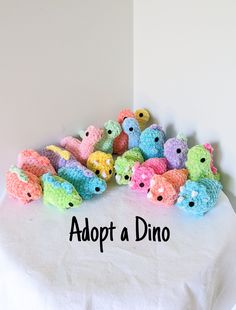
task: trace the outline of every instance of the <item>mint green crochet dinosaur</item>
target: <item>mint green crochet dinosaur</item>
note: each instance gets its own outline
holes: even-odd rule
[[[139,148],[133,148],[123,153],[123,155],[122,156],[118,156],[115,162],[114,169],[115,167],[115,176],[117,184],[121,185],[125,185],[129,183],[132,173],[132,169],[136,161],[141,163],[145,160],[144,159]]]
[[[220,175],[221,174],[217,173],[217,169],[213,166],[213,162],[212,153],[203,145],[197,145],[189,149],[187,156],[187,160],[185,164],[185,165],[189,172],[189,179],[193,181],[197,181],[203,178],[218,180],[220,179]],[[213,153],[213,148],[212,151]]]
[[[101,140],[96,144],[95,149],[103,152],[112,154],[113,152],[113,142],[115,138],[119,136],[122,130],[121,126],[120,125],[117,121],[109,120],[104,125],[104,130],[103,135]]]
[[[49,204],[57,207],[60,209],[67,209],[73,207],[77,207],[81,204],[82,200],[82,199],[72,184],[62,178],[58,176],[55,176],[50,173],[46,173],[48,174],[44,174],[41,178],[43,189],[43,198],[44,204],[48,205]]]

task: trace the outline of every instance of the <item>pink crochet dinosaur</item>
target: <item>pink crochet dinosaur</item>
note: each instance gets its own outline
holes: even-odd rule
[[[12,166],[9,170],[6,175],[6,189],[9,195],[14,198],[19,200],[20,201],[24,204],[26,204],[32,201],[40,199],[42,195],[42,189],[40,183],[40,179],[35,175],[30,172],[26,171],[23,170],[15,166]]]
[[[214,165],[213,155],[214,149],[211,144],[207,143],[205,144],[204,145],[205,149],[206,149],[210,152],[211,156],[211,169],[213,173],[213,174],[217,174],[217,169]]]
[[[78,139],[71,136],[66,137],[64,138],[60,141],[60,145],[70,152],[78,161],[84,165],[86,165],[87,160],[89,156],[93,151],[94,153],[94,148],[96,144],[102,137],[103,133],[103,129],[97,128],[93,126],[89,126],[83,136],[81,141]]]
[[[17,167],[29,172],[39,177],[46,173],[50,172],[52,175],[56,174],[55,170],[51,164],[49,159],[47,157],[43,156],[42,156],[37,152],[31,149],[30,149],[20,152],[18,156]]]
[[[142,163],[136,162],[132,169],[132,176],[131,181],[129,184],[132,190],[135,190],[139,192],[147,193],[150,187],[150,182],[152,177],[156,174],[162,174],[166,172],[167,170],[167,160],[164,158],[151,158]]]
[[[155,174],[152,178],[150,182],[150,191],[148,192],[147,197],[153,202],[160,206],[172,206],[175,202],[177,198],[181,186],[183,186],[187,180],[188,173],[187,169],[174,169],[168,171],[161,175],[159,175]]]

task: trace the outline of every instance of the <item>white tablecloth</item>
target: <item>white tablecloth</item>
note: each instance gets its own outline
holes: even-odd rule
[[[162,309],[169,310],[232,309],[236,302],[236,217],[228,200],[223,191],[216,207],[203,218],[195,218],[184,213],[176,208],[159,208],[149,202],[143,196],[130,191],[128,187],[110,186],[105,194],[85,203],[79,208],[61,212],[53,207],[44,207],[40,201],[25,207],[7,197],[3,196],[0,208],[0,309],[9,310],[22,309],[26,310],[97,309],[107,310],[116,309]],[[104,241],[104,252],[100,254],[98,242],[85,242],[69,241],[69,234],[73,214],[77,217],[79,225],[83,228],[85,216],[89,219],[90,226],[108,226],[111,220],[117,228],[114,232],[114,241]],[[169,242],[153,242],[146,239],[139,242],[135,241],[135,216],[140,216],[154,226],[169,227],[171,234]],[[130,241],[120,241],[120,231],[124,226],[128,226]]]

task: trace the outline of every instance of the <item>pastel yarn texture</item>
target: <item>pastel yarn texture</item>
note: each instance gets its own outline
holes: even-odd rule
[[[96,144],[95,149],[98,150],[108,153],[113,153],[113,142],[115,138],[119,136],[122,130],[120,124],[117,122],[112,120],[108,120],[104,125],[104,130],[103,135],[100,141]]]
[[[139,146],[139,143],[141,132],[138,122],[135,118],[127,118],[123,121],[122,125],[123,131],[127,134],[128,138],[128,149],[131,149]]]
[[[107,187],[106,182],[102,179],[97,177],[95,173],[85,167],[81,165],[76,165],[78,166],[66,167],[60,168],[58,171],[58,175],[69,182],[74,185],[75,188],[78,192],[82,199],[86,200],[91,199],[94,195],[101,194],[105,191]]]
[[[187,179],[188,173],[187,169],[183,169],[177,170],[178,169],[174,169],[168,171],[161,175],[154,175],[151,180],[150,185],[150,190],[148,194],[147,195],[148,198],[157,205],[165,207],[170,206],[172,206],[175,202],[178,196],[179,191],[181,186],[183,186]]]
[[[74,164],[78,164],[78,162],[72,154],[68,151],[62,148],[55,145],[49,145],[39,151],[39,153],[49,159],[52,165],[55,169],[56,171],[60,168]]]
[[[41,177],[44,195],[43,196],[44,204],[48,205],[52,205],[57,207],[62,210],[64,209],[68,209],[73,207],[77,207],[82,203],[82,199],[72,184],[71,184],[62,178],[58,176],[55,176],[49,173],[45,174]]]
[[[32,202],[32,201],[40,199],[42,195],[42,189],[40,183],[40,179],[35,175],[27,171],[25,171],[15,166],[12,166],[9,170],[6,175],[6,189],[9,195],[25,204]]]
[[[44,174],[48,172],[53,173],[51,174],[56,174],[56,172],[50,161],[47,157],[43,156],[42,156],[37,152],[31,149],[27,150],[25,150],[19,153],[17,161],[17,166],[22,169],[31,173],[39,177]]]
[[[118,155],[122,155],[128,148],[128,136],[123,130],[120,135],[116,138],[114,139],[113,146],[113,153]]]
[[[114,167],[114,161],[112,155],[100,151],[96,151],[96,152],[90,154],[90,155],[87,161],[87,167],[92,171],[99,177],[105,180],[105,181],[109,181],[113,175]]]
[[[71,136],[66,137],[61,140],[60,142],[61,146],[65,148],[67,150],[80,162],[85,165],[90,154],[94,151],[95,147],[96,144],[101,140],[103,133],[103,129],[97,128],[93,126],[89,126],[83,136],[81,141],[78,139]]]
[[[135,116],[134,112],[129,109],[123,109],[123,111],[122,109],[118,115],[117,121],[121,124],[122,124],[125,119],[126,118],[130,117],[131,118],[135,118]]]
[[[144,194],[152,202],[161,207],[166,207],[175,205],[187,212],[199,216],[203,215],[213,208],[217,201],[222,186],[219,182],[220,176],[214,162],[213,156],[214,150],[211,144],[195,145],[189,149],[187,139],[183,134],[179,134],[166,140],[166,134],[160,125],[153,124],[146,128],[151,118],[149,111],[145,109],[138,109],[134,112],[129,109],[123,109],[118,115],[117,120],[108,120],[101,129],[91,125],[85,131],[81,130],[78,137],[68,136],[62,139],[59,144],[50,144],[37,151],[28,148],[18,154],[17,165],[10,168],[6,175],[6,188],[10,196],[25,204],[43,197],[44,203],[55,206],[62,210],[79,206],[83,200],[89,200],[105,192],[110,181],[114,175],[117,185],[127,185],[139,195]]]
[[[116,158],[114,167],[115,169],[115,177],[117,184],[122,185],[127,185],[129,182],[131,178],[132,173],[132,169],[136,161],[137,162],[143,162],[144,160],[139,148],[134,148],[132,149],[127,151],[122,155]]]
[[[150,120],[150,114],[148,110],[144,109],[138,109],[133,113],[135,114],[135,118],[136,118],[139,124],[141,130],[144,130],[147,124]]]
[[[204,145],[205,149],[206,149],[210,152],[211,156],[211,169],[214,174],[217,174],[217,169],[214,165],[214,161],[213,157],[214,149],[211,144],[207,143],[205,144]]]
[[[168,162],[168,169],[181,169],[185,167],[185,163],[187,159],[188,148],[187,139],[183,135],[179,135],[175,138],[171,138],[166,141],[164,145],[164,155]]]
[[[214,207],[216,203],[221,189],[222,189],[222,185],[218,181],[204,178],[197,182],[188,180],[185,184],[180,190],[179,196],[177,201],[176,206],[188,213],[198,216],[202,216],[203,215]]]
[[[167,162],[165,158],[151,158],[142,163],[136,162],[133,167],[132,170],[132,177],[130,182],[129,183],[130,188],[139,192],[146,193],[147,193],[150,188],[150,182],[152,177],[156,174],[162,174],[167,171]]]
[[[156,157],[160,158],[164,157],[164,150],[165,134],[161,127],[159,125],[153,124],[147,128],[141,133],[139,147],[144,157],[144,159],[147,159]]]
[[[113,153],[119,155],[123,154],[128,148],[128,136],[122,129],[122,131],[119,136],[114,139],[113,146]],[[133,112],[129,109],[123,109],[119,114],[117,120],[121,126],[125,119],[129,117],[134,118],[135,116]]]
[[[187,156],[187,160],[185,165],[189,172],[189,179],[194,180],[192,181],[197,181],[203,178],[207,178],[211,179],[218,180],[220,179],[220,175],[218,173],[214,173],[212,170],[212,155],[207,148],[204,147],[204,145],[197,145],[189,149]]]

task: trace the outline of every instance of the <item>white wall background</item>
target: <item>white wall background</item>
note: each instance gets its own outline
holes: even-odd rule
[[[116,117],[122,107],[132,105],[132,2],[125,0],[101,0],[97,1],[87,0],[60,0],[56,1],[50,0],[0,0],[0,105],[1,109],[0,132],[1,143],[0,178],[0,189],[4,177],[3,173],[15,162],[18,151],[29,147],[36,148],[57,140],[65,134],[75,133],[93,123],[102,126],[105,120]]]
[[[135,106],[146,106],[166,129],[170,136],[181,130],[191,137],[190,146],[197,143],[212,142],[216,148],[216,160],[221,169],[226,192],[236,206],[236,147],[235,143],[236,119],[236,1],[232,0],[170,0],[166,1],[156,0],[134,0],[134,98]]]

